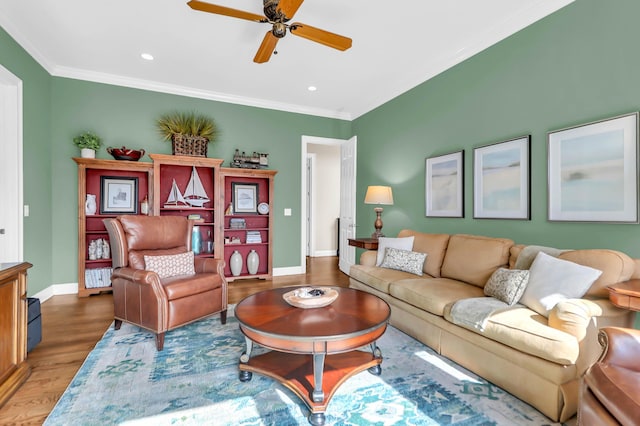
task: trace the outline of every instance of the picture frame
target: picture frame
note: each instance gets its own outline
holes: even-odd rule
[[[443,217],[460,218],[464,217],[464,150],[425,159],[425,215],[428,217]]]
[[[548,221],[556,221],[628,223],[638,223],[638,112],[624,115],[554,131],[548,133]]]
[[[100,176],[101,199],[100,206],[100,214],[138,214],[138,177],[106,176]]]
[[[530,171],[531,167],[530,158],[530,135],[474,148],[474,219],[511,219],[530,220]]]
[[[258,203],[258,183],[244,183],[232,182],[233,204],[233,210],[234,214],[239,214],[243,213],[254,214],[258,213],[257,207]]]

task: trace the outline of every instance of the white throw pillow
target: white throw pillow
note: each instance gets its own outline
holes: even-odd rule
[[[402,250],[412,251],[413,248],[414,236],[397,238],[383,237],[379,237],[378,242],[378,246],[376,266],[380,266],[381,265],[385,255],[386,248],[390,247]]]
[[[166,255],[154,256],[144,255],[145,265],[145,270],[156,272],[160,278],[166,278],[179,275],[195,275],[194,260],[194,251],[190,251],[184,253],[172,255]]]
[[[424,264],[427,254],[423,253],[397,249],[391,247],[387,247],[383,261],[380,266],[384,268],[394,269],[414,274],[419,276],[423,276],[423,270]]]
[[[602,271],[548,255],[543,252],[539,252],[533,262],[530,269],[529,282],[519,302],[547,318],[549,313],[559,301],[574,298],[581,298],[602,273]]]

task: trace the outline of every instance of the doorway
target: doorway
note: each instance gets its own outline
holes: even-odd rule
[[[302,273],[306,273],[306,256],[317,254],[317,237],[314,241],[314,229],[320,221],[318,215],[314,213],[314,199],[317,204],[316,189],[319,185],[325,186],[327,181],[319,171],[318,160],[319,152],[335,152],[330,173],[335,174],[332,187],[337,196],[335,202],[337,204],[333,218],[323,217],[324,227],[329,235],[327,237],[336,241],[335,249],[340,255],[340,269],[346,273],[355,258],[355,248],[348,246],[347,239],[353,232],[355,213],[355,173],[356,159],[355,155],[356,137],[347,140],[306,136],[302,136],[302,173],[301,180],[302,184],[301,213],[301,259]],[[324,251],[320,250],[321,256]]]
[[[18,262],[23,261],[23,218],[22,214],[23,196],[22,165],[22,81],[6,69],[0,65],[0,147],[2,154],[0,158],[0,193],[3,197],[3,201],[0,205],[0,262]]]

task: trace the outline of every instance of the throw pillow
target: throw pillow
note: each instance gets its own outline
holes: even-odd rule
[[[558,259],[543,252],[539,252],[531,265],[530,271],[529,282],[522,297],[519,302],[547,318],[549,313],[559,301],[574,298],[581,298],[602,273],[602,271],[565,260]]]
[[[181,253],[182,254],[153,256],[145,255],[144,258],[146,270],[156,272],[160,278],[166,278],[179,275],[195,275],[194,262],[194,255],[193,251]]]
[[[394,248],[398,249],[411,251],[413,247],[414,235],[409,237],[397,238],[383,237],[379,237],[378,242],[378,246],[376,266],[380,266],[384,258],[386,249],[388,247]]]
[[[529,278],[530,272],[527,270],[514,270],[503,268],[498,268],[491,276],[484,288],[484,294],[495,298],[511,306],[518,302],[525,291]]]
[[[427,254],[423,253],[404,250],[388,247],[386,249],[384,259],[380,266],[386,268],[399,270],[422,276],[424,264]]]

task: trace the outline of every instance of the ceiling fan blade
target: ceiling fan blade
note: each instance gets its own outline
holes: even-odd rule
[[[273,35],[271,31],[268,31],[265,35],[261,44],[254,58],[254,62],[259,63],[263,63],[267,62],[270,58],[272,54],[279,39]]]
[[[278,7],[281,12],[286,16],[287,20],[292,19],[294,15],[302,4],[304,0],[279,0]]]
[[[261,22],[268,22],[264,16],[252,13],[217,5],[212,4],[196,0],[192,0],[187,3],[192,9],[200,11],[233,17],[252,21]]]
[[[342,51],[349,49],[352,45],[352,40],[349,38],[301,23],[292,23],[290,26],[290,32],[295,35],[311,40]]]

